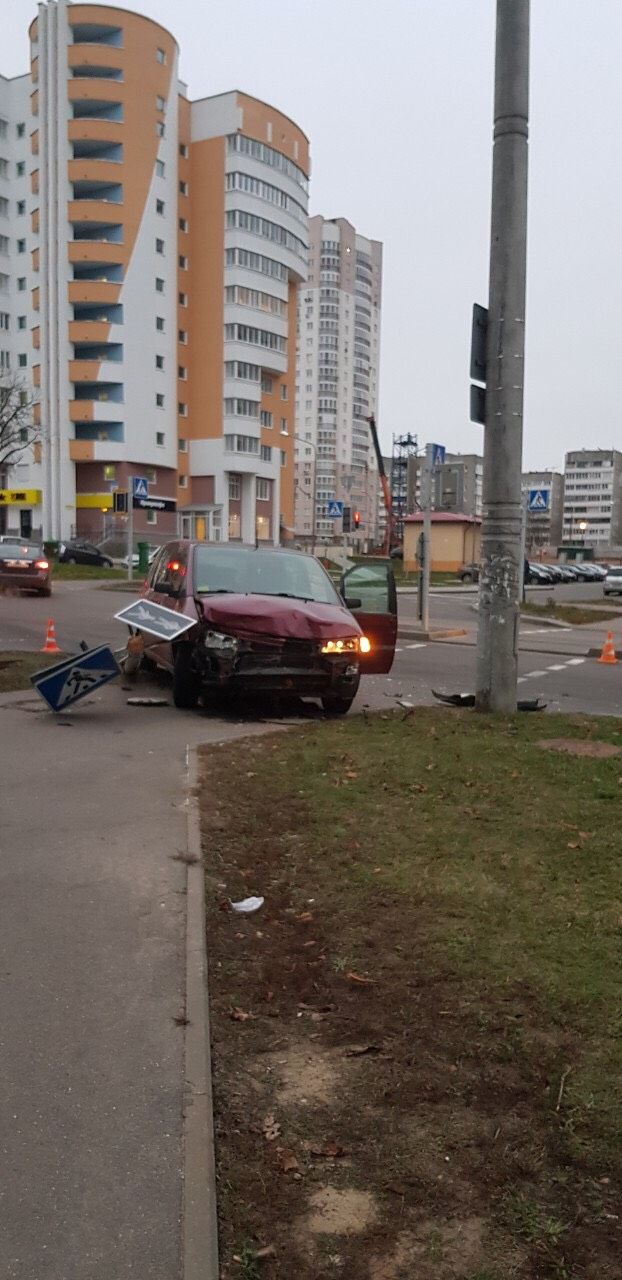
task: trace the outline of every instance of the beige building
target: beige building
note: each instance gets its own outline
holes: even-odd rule
[[[481,546],[481,520],[477,517],[456,513],[433,512],[431,516],[431,571],[457,572],[463,564],[479,563]],[[407,517],[404,522],[403,562],[405,571],[412,572],[418,568],[418,542],[423,529],[423,516],[421,512]]]

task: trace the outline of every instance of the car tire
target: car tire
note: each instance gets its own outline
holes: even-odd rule
[[[333,694],[326,694],[321,699],[322,706],[326,714],[340,716],[348,713],[354,701],[354,697],[349,698]]]
[[[77,563],[76,559],[73,557],[68,557],[65,562],[70,565],[76,565]]]
[[[113,568],[113,561],[107,558],[102,561],[102,567],[111,568]]]
[[[464,583],[471,583],[474,581],[474,577],[472,573],[467,573],[461,574],[461,581]]]
[[[192,650],[188,644],[179,644],[174,650],[173,687],[173,697],[174,705],[179,709],[190,710],[195,709],[198,703],[201,688],[199,679],[192,666]]]
[[[42,597],[46,597],[48,598],[52,596],[52,591],[51,587],[47,587],[39,590],[38,594]]]

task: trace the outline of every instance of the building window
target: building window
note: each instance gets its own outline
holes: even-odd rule
[[[156,213],[161,216],[164,215],[165,209],[165,202],[161,199],[156,199]]]
[[[156,369],[163,370],[164,368],[164,356],[160,354],[156,354],[155,359]]]
[[[183,292],[179,292],[178,297],[179,305],[184,306],[184,307],[188,305],[188,301],[187,294]]]
[[[269,446],[261,445],[260,454],[262,461],[271,462],[272,458],[272,448]]]
[[[160,408],[164,408],[165,400],[163,393],[155,393],[155,399],[156,407]]]
[[[22,315],[17,317],[17,327],[21,330],[25,330],[27,326],[27,317],[24,315]]]
[[[23,237],[17,240],[17,253],[21,254],[26,252],[26,241]]]
[[[161,121],[156,121],[156,134],[161,138],[165,137],[165,130],[166,132],[165,124]]]
[[[156,316],[156,328],[158,331],[163,332],[165,327],[165,323],[164,318],[160,316]]]
[[[282,383],[280,387],[280,395],[282,401],[287,401],[288,397],[288,389],[286,384]]]
[[[156,238],[155,245],[156,253],[163,255],[165,246],[164,247],[164,242],[162,239]]]
[[[228,495],[230,500],[239,501],[241,498],[241,477],[238,475],[230,475],[228,483]]]
[[[180,218],[178,223],[180,231],[186,233],[188,230],[188,221],[184,218]]]
[[[164,112],[166,108],[166,102],[164,98],[160,95],[156,95],[156,109],[161,112]]]
[[[18,356],[18,363],[19,367],[27,367],[28,360],[26,353],[20,353]]]
[[[188,259],[185,255],[180,255],[178,260],[180,269],[184,269],[184,270],[188,268]]]
[[[187,197],[188,193],[188,182],[180,179],[179,184],[179,193]]]
[[[188,410],[187,404],[178,401],[178,415],[186,418]]]
[[[4,330],[8,331],[10,327],[10,318],[9,313],[4,312],[0,312],[0,330]]]
[[[258,501],[269,501],[271,497],[271,481],[265,478],[257,477],[256,482],[256,497]]]
[[[26,212],[26,201],[22,199],[22,200],[17,201],[17,212],[18,216],[23,216]]]
[[[186,439],[180,437],[178,441],[178,445],[179,451],[186,454],[188,450],[187,445],[188,443]]]
[[[281,465],[282,467],[286,465],[287,463],[287,455],[285,451],[281,450],[280,451],[280,457]]]
[[[150,525],[157,525],[157,514],[155,510],[151,509],[146,509],[146,523]]]
[[[165,441],[165,436],[164,432],[158,431],[156,433],[156,445],[159,447],[164,447]]]
[[[16,165],[16,176],[20,177],[25,175],[25,161],[18,161]]]
[[[18,138],[25,138],[25,122],[21,122],[16,125],[16,133]]]
[[[272,428],[273,424],[273,415],[271,411],[261,410],[260,419],[261,425],[267,428]]]
[[[182,380],[187,380],[187,368],[183,366],[178,366],[178,378]]]
[[[188,479],[187,475],[183,474],[179,476],[179,486],[182,488],[187,488],[188,484]]]
[[[288,423],[286,418],[281,417],[280,422],[280,429],[281,433],[287,435],[288,433]]]
[[[149,484],[157,484],[157,472],[156,468],[152,467],[146,469],[146,473],[147,479]]]
[[[239,513],[235,512],[236,513],[231,512],[229,516],[228,527],[229,533],[229,537],[231,540],[240,538],[241,534],[241,522]]]
[[[181,158],[188,158],[189,150],[187,144],[181,143],[179,146],[179,154]]]
[[[156,175],[159,177],[165,177],[165,163],[161,160],[157,158],[155,166]]]
[[[166,53],[163,49],[158,47],[156,50],[156,58],[159,64],[165,65],[167,60]]]
[[[161,292],[159,293],[164,293],[165,283],[164,279],[156,277],[155,281],[155,285],[156,291]]]
[[[26,277],[21,277],[17,279],[17,287],[18,291],[26,291]]]
[[[256,537],[258,542],[270,540],[270,518],[267,516],[258,514],[256,517]]]
[[[273,380],[271,376],[264,374],[263,373],[261,381],[261,386],[262,392],[271,393],[273,389]]]
[[[183,344],[187,344],[187,332],[181,328],[178,332],[178,339],[179,343]]]

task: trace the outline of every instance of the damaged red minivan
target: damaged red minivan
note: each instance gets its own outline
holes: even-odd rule
[[[290,692],[303,697],[319,698],[326,712],[345,715],[354,700],[361,675],[388,673],[393,663],[397,630],[397,607],[395,583],[390,566],[377,560],[355,565],[343,574],[339,592],[317,558],[294,550],[178,540],[163,546],[151,565],[142,596],[196,619],[196,625],[174,643],[149,643],[152,659],[172,672],[174,703],[181,708],[193,708],[215,688],[277,693]]]

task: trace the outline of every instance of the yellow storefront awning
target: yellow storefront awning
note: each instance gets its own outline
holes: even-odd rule
[[[105,493],[76,493],[76,509],[99,509],[112,510],[113,504],[112,494],[109,492]]]
[[[37,489],[28,489],[14,490],[0,489],[0,505],[31,506],[37,506],[41,504],[42,498],[42,491]]]

